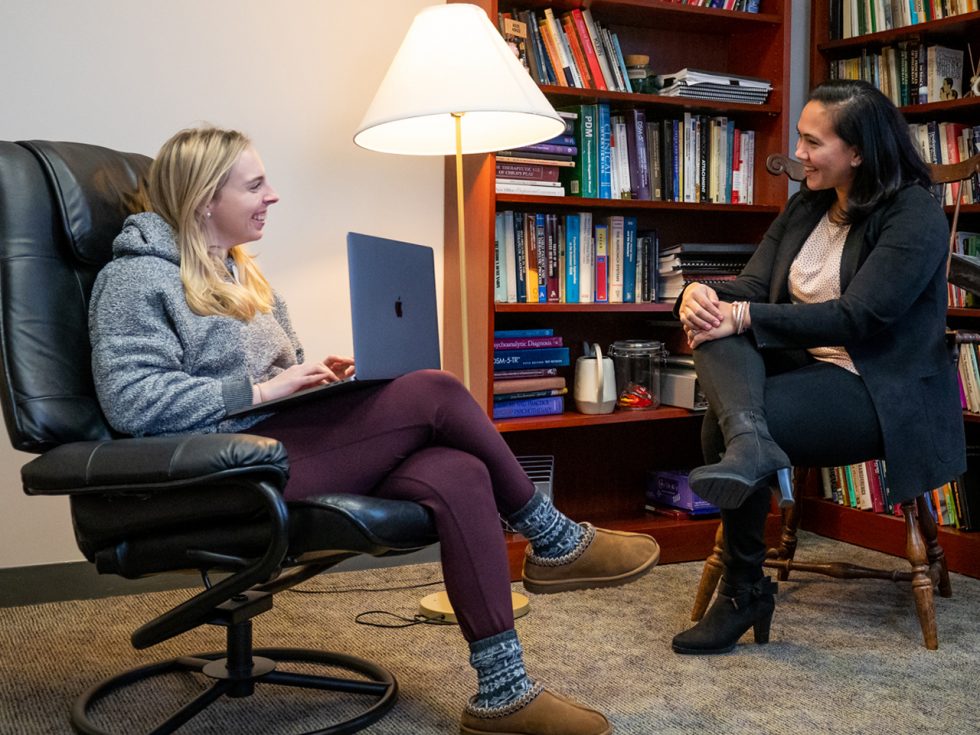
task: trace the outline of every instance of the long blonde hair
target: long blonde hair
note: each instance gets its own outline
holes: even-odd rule
[[[151,208],[174,228],[180,255],[180,273],[188,305],[194,313],[204,316],[215,315],[250,320],[259,312],[268,313],[272,309],[274,298],[271,287],[243,245],[237,245],[229,251],[238,272],[238,283],[228,280],[229,272],[225,263],[209,251],[204,225],[205,207],[220,191],[241,154],[250,144],[249,138],[237,131],[204,127],[181,130],[163,144],[148,173],[147,192]]]

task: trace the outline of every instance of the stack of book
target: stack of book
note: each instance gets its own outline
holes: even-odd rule
[[[754,243],[681,243],[659,251],[659,294],[664,301],[676,298],[688,283],[701,282],[711,286],[734,280],[741,271],[756,248]]]
[[[624,92],[633,92],[618,35],[610,31],[595,20],[588,8],[580,9],[576,8],[557,16],[552,8],[498,13],[498,27],[534,80],[540,84]]]
[[[658,75],[655,82],[660,88],[659,94],[665,96],[757,104],[764,104],[772,87],[771,83],[766,79],[686,68],[672,74]]]
[[[496,214],[495,245],[495,300],[499,303],[631,303],[657,301],[657,254],[658,240],[656,232],[639,232],[636,216],[609,216],[594,224],[592,212],[582,212],[563,215],[505,210]]]
[[[561,111],[560,115],[564,118],[566,127],[562,134],[545,142],[499,152],[496,157],[496,172],[495,191],[499,194],[517,194],[539,196],[565,196],[565,188],[559,175],[562,170],[574,171],[578,152],[575,130],[576,112]]]
[[[569,349],[563,346],[561,336],[555,336],[552,329],[529,329],[525,330],[506,330],[494,332],[494,372],[493,391],[494,395],[493,418],[498,419],[561,414],[564,410],[564,396],[567,392],[565,377],[558,375],[558,368],[569,366]]]
[[[755,132],[738,128],[734,120],[724,116],[710,116],[694,113],[684,113],[682,118],[650,120],[646,110],[635,108],[612,114],[608,103],[581,105],[574,108],[578,118],[576,137],[577,148],[576,167],[564,171],[561,178],[570,194],[587,198],[752,204],[754,198],[753,183]]]

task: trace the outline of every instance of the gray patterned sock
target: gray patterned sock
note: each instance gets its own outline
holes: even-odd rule
[[[550,500],[540,492],[535,492],[530,501],[522,508],[505,520],[515,530],[527,538],[535,555],[544,558],[554,558],[566,555],[577,547],[583,536],[583,528],[557,510]]]
[[[470,663],[477,672],[478,682],[478,693],[470,700],[469,708],[480,714],[485,714],[505,707],[530,694],[536,686],[526,673],[523,660],[523,651],[515,630],[511,629],[499,634],[470,643]]]

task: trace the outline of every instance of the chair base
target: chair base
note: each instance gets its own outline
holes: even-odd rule
[[[213,684],[148,731],[146,735],[167,735],[174,732],[223,696],[239,699],[253,695],[257,685],[268,684],[351,694],[368,698],[368,705],[353,718],[299,735],[345,735],[358,732],[378,720],[391,709],[397,700],[398,688],[396,679],[389,671],[370,661],[338,653],[288,648],[253,649],[251,619],[272,608],[272,595],[266,591],[251,590],[235,596],[215,608],[209,624],[226,627],[227,645],[225,651],[182,657],[129,670],[96,684],[78,698],[71,709],[71,724],[80,735],[113,735],[90,720],[89,713],[95,705],[109,695],[141,682],[164,675],[183,673],[209,677]],[[350,679],[278,670],[283,662],[296,662],[321,665],[359,674],[366,678]],[[117,735],[134,735],[131,730]]]
[[[178,658],[129,670],[96,684],[78,698],[72,707],[71,722],[75,731],[84,735],[132,735],[131,731],[114,734],[99,727],[89,719],[89,711],[104,698],[129,686],[159,676],[183,672],[208,676],[215,680],[212,685],[151,730],[152,735],[172,733],[223,696],[234,698],[252,695],[255,685],[270,684],[348,693],[369,697],[372,703],[355,717],[302,735],[344,735],[357,732],[376,722],[390,710],[397,700],[398,687],[395,677],[387,670],[369,661],[337,653],[287,648],[263,648],[254,650],[251,670],[237,673],[230,671],[225,651]],[[349,679],[293,673],[278,670],[279,663],[298,662],[330,666],[361,674],[368,679]]]
[[[839,579],[853,579],[874,578],[886,580],[911,582],[913,597],[925,647],[930,650],[938,649],[938,637],[935,613],[934,590],[942,597],[950,597],[952,593],[944,552],[938,542],[936,525],[922,496],[913,501],[907,501],[901,505],[906,527],[906,556],[910,566],[905,569],[873,569],[839,561],[823,562],[803,562],[795,560],[800,513],[799,503],[783,509],[783,529],[779,548],[768,550],[764,567],[777,569],[777,580],[786,581],[791,571],[821,574]],[[719,524],[712,554],[706,559],[691,615],[692,621],[698,622],[705,613],[723,572],[723,527]],[[799,488],[803,483],[803,471],[799,469],[795,484]]]

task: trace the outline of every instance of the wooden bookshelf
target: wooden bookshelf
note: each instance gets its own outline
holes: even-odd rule
[[[830,39],[830,0],[813,0],[811,6],[810,81],[813,86],[829,78],[831,61],[860,56],[863,49],[877,51],[883,47],[906,41],[954,46],[963,46],[972,39],[980,38],[980,12],[973,12],[846,39]],[[825,536],[904,557],[905,532],[902,520],[896,517],[848,508],[817,497],[804,498],[802,527]],[[946,121],[980,124],[980,97],[962,97],[955,100],[900,107],[908,122]],[[964,532],[940,526],[939,540],[945,551],[950,570],[980,578],[980,532]],[[980,308],[949,308],[949,326],[980,330]],[[959,230],[980,231],[980,204],[961,205]],[[980,415],[963,412],[968,444],[980,443]],[[969,59],[964,55],[964,84],[970,78]],[[980,53],[980,46],[974,44],[975,59]],[[951,217],[953,208],[947,206],[946,211]]]
[[[608,345],[616,339],[656,339],[664,341],[671,353],[685,350],[670,304],[495,304],[493,291],[494,219],[497,210],[564,213],[590,210],[597,218],[620,213],[636,216],[641,230],[656,229],[663,245],[684,241],[758,241],[787,200],[787,182],[765,174],[764,161],[768,153],[787,150],[788,141],[787,99],[789,79],[790,2],[763,0],[758,14],[688,6],[662,0],[507,0],[476,1],[496,24],[498,11],[554,9],[556,14],[588,6],[596,19],[617,33],[625,54],[648,54],[653,73],[670,73],[688,67],[770,79],[774,87],[764,105],[705,101],[552,86],[541,88],[557,108],[605,101],[615,111],[637,106],[656,119],[680,116],[685,112],[730,116],[743,129],[756,130],[754,205],[737,205],[505,195],[496,195],[494,155],[467,156],[464,171],[471,391],[484,408],[492,406],[492,334],[495,329],[550,327],[570,346],[572,366],[563,370],[571,392],[575,358],[581,355],[583,340]],[[671,521],[644,511],[644,488],[649,470],[686,469],[700,464],[700,416],[683,409],[664,407],[654,411],[587,416],[569,410],[561,416],[496,421],[497,427],[516,454],[551,454],[555,456],[555,504],[575,519],[599,522],[608,527],[653,532],[663,545],[665,562],[706,558],[712,546],[717,520]],[[462,353],[459,300],[454,161],[446,159],[444,361],[447,369],[461,375]],[[521,540],[510,541],[515,573],[519,573]],[[575,407],[569,394],[566,409]]]

